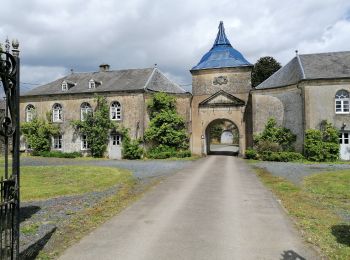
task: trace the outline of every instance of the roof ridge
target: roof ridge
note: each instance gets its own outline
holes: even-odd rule
[[[306,77],[303,65],[299,56],[298,52],[296,52],[296,56],[298,63],[299,66],[302,74],[302,79],[306,79]]]
[[[155,67],[154,67],[151,74],[147,80],[143,88],[144,90],[148,88],[147,87],[149,84],[157,68]]]

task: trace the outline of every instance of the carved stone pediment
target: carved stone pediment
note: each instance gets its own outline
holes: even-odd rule
[[[222,90],[220,90],[220,91],[211,96],[203,101],[199,104],[199,107],[225,107],[240,106],[244,106],[245,104],[246,103],[242,100],[230,94],[229,94]]]

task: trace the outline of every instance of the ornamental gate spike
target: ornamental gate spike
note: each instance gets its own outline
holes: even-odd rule
[[[19,195],[19,189],[20,185],[19,180],[20,175],[19,160],[20,135],[19,122],[19,91],[20,93],[19,68],[20,61],[19,56],[19,44],[17,40],[12,41],[12,55],[10,52],[10,41],[6,38],[5,45],[5,50],[0,50],[0,84],[4,97],[4,109],[0,109],[0,152],[4,154],[4,174],[0,179],[0,190],[1,188],[0,198],[0,259],[19,259],[19,226],[20,222],[19,213],[20,204]],[[12,154],[12,162],[8,159]]]

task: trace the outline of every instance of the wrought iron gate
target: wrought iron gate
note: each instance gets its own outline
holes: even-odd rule
[[[19,167],[19,145],[20,140],[19,123],[19,59],[19,45],[17,40],[12,41],[12,54],[10,54],[10,44],[7,38],[5,45],[5,50],[0,51],[0,85],[2,85],[5,102],[3,113],[0,117],[0,142],[3,142],[4,164],[4,172],[0,171],[1,176],[0,183],[1,192],[0,209],[0,259],[18,259],[19,257],[19,197],[19,178],[20,174]]]

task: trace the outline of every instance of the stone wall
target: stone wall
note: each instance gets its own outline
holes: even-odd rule
[[[304,128],[303,127],[303,106],[302,91],[295,85],[287,87],[252,91],[252,113],[253,135],[262,132],[269,118],[275,118],[278,124],[290,129],[293,133],[297,135],[297,140],[295,144],[296,151],[302,151],[303,145]]]
[[[314,129],[318,129],[322,120],[327,120],[336,126],[337,129],[341,129],[346,131],[350,131],[350,119],[349,114],[335,114],[335,95],[337,91],[342,89],[346,90],[350,93],[350,80],[344,80],[323,80],[303,82],[302,87],[304,88],[305,102],[305,128],[308,129],[312,128]],[[343,127],[344,123],[346,125],[344,129]]]
[[[192,93],[194,96],[203,95],[210,95],[214,94],[220,90],[222,90],[230,94],[248,93],[251,88],[251,67],[241,67],[237,68],[228,68],[214,69],[210,69],[195,71],[191,71],[192,75]],[[223,77],[223,81],[219,82],[214,79],[219,77]]]

